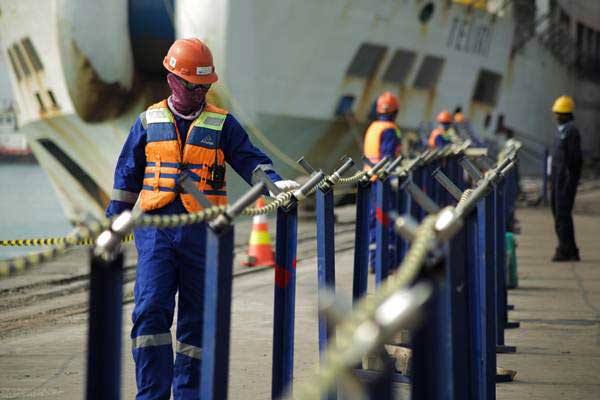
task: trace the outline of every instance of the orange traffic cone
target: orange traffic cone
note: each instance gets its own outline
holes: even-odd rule
[[[242,263],[242,265],[251,267],[256,266],[274,266],[274,260],[270,237],[268,230],[267,215],[255,215],[253,219],[252,227],[249,244],[248,257],[246,262]],[[265,203],[263,198],[261,196],[256,203],[256,208],[264,207]]]

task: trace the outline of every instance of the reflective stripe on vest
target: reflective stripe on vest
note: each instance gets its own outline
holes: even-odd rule
[[[190,194],[178,192],[177,181],[183,170],[197,183],[199,189],[214,205],[223,205],[227,203],[226,187],[213,187],[210,182],[213,177],[211,171],[214,164],[225,169],[225,156],[220,147],[220,136],[228,112],[207,103],[203,111],[190,125],[186,141],[182,150],[181,137],[174,118],[167,105],[167,100],[163,101],[149,107],[145,114],[147,138],[145,151],[146,157],[146,165],[140,203],[141,210],[148,211],[163,207],[176,199],[177,195],[181,196],[182,203],[188,212],[197,212],[203,208]]]
[[[391,121],[375,121],[370,124],[365,134],[364,145],[364,156],[370,160],[374,164],[381,160],[381,154],[380,150],[381,144],[381,137],[384,131],[388,129],[393,129],[398,130],[397,125]],[[367,165],[365,168],[369,168]]]

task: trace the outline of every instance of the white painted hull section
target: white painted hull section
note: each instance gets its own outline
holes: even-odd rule
[[[555,129],[550,107],[554,99],[564,93],[574,94],[578,103],[577,120],[582,131],[584,148],[595,151],[600,148],[600,139],[594,133],[600,125],[600,89],[597,85],[577,80],[534,39],[514,58],[510,57],[514,20],[508,15],[494,19],[488,14],[456,5],[446,10],[439,1],[431,20],[424,26],[417,20],[422,2],[381,0],[293,1],[254,0],[178,0],[175,7],[174,22],[177,37],[198,36],[212,48],[220,80],[212,89],[216,101],[231,110],[249,130],[253,140],[275,158],[276,165],[289,176],[296,174],[291,165],[301,154],[323,160],[321,167],[332,168],[339,153],[359,151],[347,125],[344,136],[339,132],[344,126],[334,112],[342,95],[355,96],[353,111],[360,124],[366,123],[372,103],[381,91],[390,90],[400,95],[401,107],[398,122],[404,128],[416,128],[424,121],[431,121],[439,110],[461,105],[475,130],[482,136],[493,136],[499,116],[523,138],[534,160],[545,147],[551,146]],[[134,64],[129,40],[125,0],[112,0],[104,2],[65,0],[0,0],[2,12],[0,31],[4,50],[27,35],[39,51],[45,70],[20,80],[11,72],[14,99],[19,108],[19,120],[30,141],[32,149],[61,195],[67,213],[71,218],[82,212],[102,213],[102,209],[70,174],[37,140],[47,138],[61,148],[106,194],[111,192],[113,169],[122,144],[134,119],[148,104],[151,93],[130,95],[126,109],[118,115],[99,116],[93,121],[81,112],[94,104],[94,86],[80,79],[81,56],[85,58],[103,83],[117,85],[125,94],[132,88]],[[386,47],[386,52],[373,75],[367,79],[348,75],[347,70],[357,50],[364,42]],[[485,105],[471,100],[481,68],[502,76],[496,105]],[[397,48],[416,52],[416,58],[403,83],[385,83],[383,76]],[[416,89],[413,84],[422,61],[427,55],[444,58],[444,66],[434,90]],[[488,32],[484,39],[458,35],[457,25],[470,32]],[[39,93],[48,108],[42,113],[34,93]],[[46,92],[52,90],[58,106],[54,108]],[[102,25],[102,35],[86,28]],[[335,139],[333,145],[327,141],[327,134]],[[72,53],[74,43],[80,53]],[[488,114],[492,122],[484,124]]]

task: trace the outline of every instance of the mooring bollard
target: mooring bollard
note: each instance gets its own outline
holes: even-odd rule
[[[110,229],[103,232],[96,240],[96,247],[91,253],[90,289],[89,302],[86,399],[119,399],[121,391],[120,383],[121,377],[121,346],[122,324],[123,280],[123,269],[124,255],[120,248],[121,240],[132,230],[133,218],[131,212],[123,212],[111,225]]]
[[[233,221],[246,208],[262,195],[265,187],[262,182],[257,184],[249,191],[228,208],[225,212],[210,222],[207,230],[205,279],[204,290],[204,302],[200,399],[226,399],[228,386],[231,309],[234,237]]]

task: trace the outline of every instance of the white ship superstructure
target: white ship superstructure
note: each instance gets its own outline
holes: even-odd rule
[[[41,165],[47,170],[70,217],[85,210],[100,214],[111,192],[113,167],[128,129],[139,112],[166,93],[161,59],[173,38],[198,36],[212,48],[220,80],[213,90],[212,100],[232,111],[248,129],[254,141],[274,158],[277,167],[286,175],[294,177],[293,161],[302,155],[323,169],[331,169],[342,154],[359,154],[358,140],[367,124],[375,98],[383,89],[398,93],[402,104],[398,121],[405,130],[417,129],[444,108],[462,107],[474,131],[491,139],[499,131],[511,129],[526,143],[526,164],[533,165],[552,141],[556,127],[549,109],[555,97],[565,93],[574,95],[578,106],[576,115],[588,156],[599,156],[599,139],[593,134],[600,124],[599,58],[600,54],[600,3],[584,1],[486,1],[348,0],[323,1],[223,0],[19,0],[1,0],[0,31],[3,48],[11,62],[11,77],[19,120]]]

